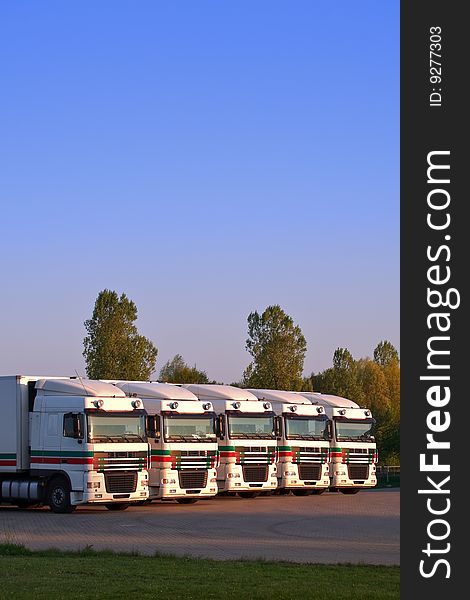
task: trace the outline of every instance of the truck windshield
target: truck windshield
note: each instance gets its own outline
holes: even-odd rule
[[[206,414],[200,415],[183,415],[172,414],[164,416],[164,437],[165,441],[203,442],[212,441],[216,442],[215,423],[215,416]]]
[[[87,414],[88,440],[90,443],[97,442],[129,443],[139,441],[146,442],[145,429],[145,418],[143,414],[139,415],[126,415],[122,413],[118,415],[103,414]]]
[[[257,439],[270,439],[275,437],[274,424],[274,415],[268,415],[238,414],[228,416],[229,437],[233,439],[242,439],[246,438]]]
[[[338,419],[335,421],[336,435],[336,440],[363,441],[374,441],[373,435],[373,428],[375,421],[374,419],[362,420]]]
[[[328,431],[328,419],[324,417],[304,416],[298,416],[290,415],[285,418],[286,439],[329,440]]]

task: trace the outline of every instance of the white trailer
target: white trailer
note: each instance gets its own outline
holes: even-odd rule
[[[145,411],[141,400],[127,398],[124,393],[113,386],[102,382],[71,378],[50,378],[17,375],[0,377],[0,501],[26,507],[47,503],[54,512],[63,513],[70,512],[82,504],[101,504],[112,510],[121,510],[133,503],[145,501],[148,497],[148,446],[145,434]]]
[[[150,446],[151,462],[149,473],[149,499],[174,500],[180,503],[195,503],[198,499],[214,497],[217,493],[216,470],[218,463],[218,447],[215,429],[216,416],[211,402],[200,403],[196,396],[186,389],[176,385],[155,382],[119,381],[114,384],[130,397],[137,396],[144,400],[147,413],[147,434]]]
[[[262,492],[273,491],[277,486],[275,415],[270,402],[260,403],[254,395],[247,391],[233,386],[209,384],[188,384],[184,386],[197,396],[200,401],[212,403],[217,416],[217,430],[220,458],[220,462],[217,472],[218,493],[236,493],[243,498],[253,497]]]
[[[351,400],[338,396],[313,392],[301,392],[302,396],[306,397],[314,404],[324,406],[327,415],[330,420],[332,433],[330,445],[330,467],[331,489],[340,491],[345,494],[354,494],[365,488],[375,487],[377,483],[376,466],[378,460],[377,449],[373,429],[375,421],[370,410],[360,406]]]
[[[277,432],[278,440],[277,450],[278,454],[277,463],[278,487],[285,491],[292,491],[294,495],[322,494],[329,486],[329,462],[330,430],[325,410],[321,405],[313,406],[311,402],[299,394],[287,391],[262,389],[247,389],[252,393],[262,402],[270,401],[277,416],[278,422]]]

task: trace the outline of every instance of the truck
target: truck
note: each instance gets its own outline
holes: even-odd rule
[[[68,378],[13,375],[0,377],[0,502],[13,504],[23,508],[47,504],[54,513],[69,513],[82,504],[103,505],[110,510],[123,510],[132,504],[141,503],[148,498],[148,447],[145,431],[145,410],[141,399],[127,397],[123,392],[110,384],[79,378]]]
[[[200,401],[211,403],[217,415],[217,433],[220,461],[217,471],[218,493],[230,495],[238,494],[241,498],[252,498],[262,493],[271,492],[277,488],[276,448],[275,413],[270,402],[260,403],[251,392],[233,386],[213,384],[185,384],[184,387],[192,392]]]
[[[277,450],[277,465],[278,487],[282,494],[291,491],[295,495],[301,496],[322,494],[329,486],[329,459],[330,433],[329,422],[324,407],[319,404],[315,406],[307,399],[298,394],[287,391],[248,388],[261,402],[270,401],[276,414],[278,443]]]
[[[197,397],[188,390],[173,384],[153,382],[131,381],[114,381],[115,385],[130,397],[139,397],[144,401],[147,414],[147,435],[150,447],[149,490],[149,500],[174,500],[182,504],[195,503],[198,499],[214,497],[217,493],[216,470],[218,463],[218,447],[215,429],[216,416],[211,402],[200,402]]]
[[[375,421],[372,415],[371,410],[343,397],[315,392],[301,392],[302,396],[307,398],[315,405],[323,406],[330,421],[331,432],[330,451],[330,490],[339,491],[345,494],[357,494],[361,489],[375,487],[377,483],[376,468],[378,457],[375,439],[373,434]]]

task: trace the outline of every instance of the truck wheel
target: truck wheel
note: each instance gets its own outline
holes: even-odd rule
[[[197,502],[199,500],[195,498],[179,498],[175,500],[181,504],[193,504]]]
[[[350,495],[355,494],[357,494],[360,490],[356,488],[351,488],[341,489],[340,487],[340,491],[344,494]]]
[[[251,498],[255,498],[258,494],[258,492],[246,491],[242,492],[238,492],[238,495],[242,498],[246,498],[244,499]]]
[[[130,505],[129,503],[109,503],[105,505],[108,510],[113,511],[122,511],[127,509]]]
[[[62,477],[59,477],[52,479],[47,488],[46,499],[47,497],[47,503],[53,512],[58,513],[71,513],[77,508],[71,504],[70,493],[70,485],[67,479]]]

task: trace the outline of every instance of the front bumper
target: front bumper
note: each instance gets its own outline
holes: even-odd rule
[[[109,490],[109,484],[107,484],[104,472],[91,471],[84,473],[84,482],[83,491],[71,491],[71,502],[73,505],[90,504],[102,504],[120,502],[140,502],[149,499],[148,476],[147,471],[140,471],[136,472],[136,480],[135,489],[113,489]],[[120,476],[119,471],[113,471],[113,476]]]

